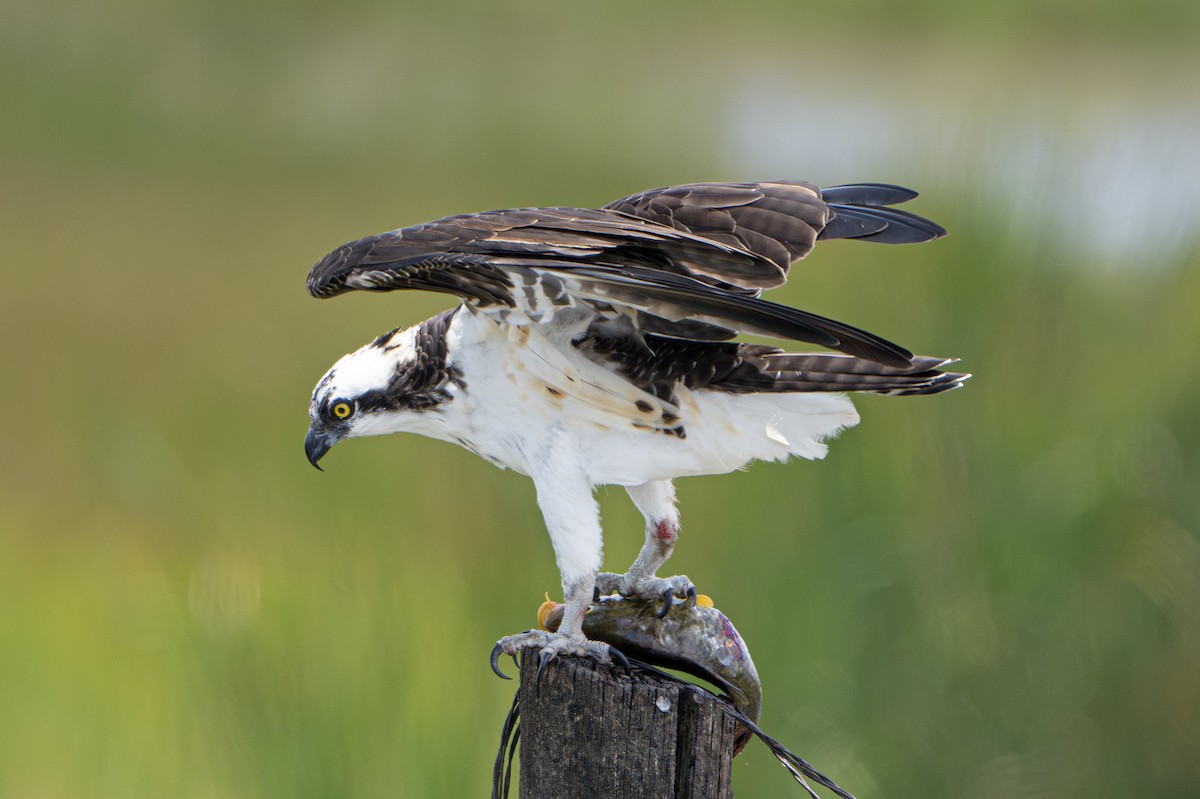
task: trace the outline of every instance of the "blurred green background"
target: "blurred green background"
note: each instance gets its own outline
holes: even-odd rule
[[[414,323],[447,305],[439,296],[354,296],[318,303],[303,290],[308,267],[342,241],[456,212],[525,205],[596,205],[648,187],[691,181],[775,178],[899,182],[924,192],[912,207],[949,227],[949,239],[915,248],[827,243],[772,297],[859,325],[927,354],[958,356],[977,377],[955,394],[906,400],[863,397],[861,426],[842,436],[828,458],[679,483],[685,530],[673,566],[710,594],[746,635],[765,683],[764,727],[861,797],[1200,796],[1200,105],[1200,3],[1177,1],[747,3],[355,2],[14,2],[0,4],[0,204],[3,457],[0,461],[0,795],[7,797],[482,797],[513,686],[491,677],[484,658],[497,636],[526,627],[557,574],[529,483],[450,446],[401,435],[342,445],[314,472],[301,453],[310,389],[334,359],[395,325]],[[610,568],[625,568],[641,543],[640,520],[620,490],[601,490]],[[735,790],[742,797],[800,795],[761,745],[735,761]]]

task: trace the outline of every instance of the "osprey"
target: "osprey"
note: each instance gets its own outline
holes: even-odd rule
[[[405,431],[459,444],[495,464],[532,477],[560,572],[566,607],[558,632],[531,631],[501,639],[492,655],[540,646],[543,662],[558,654],[590,654],[607,662],[614,651],[582,635],[582,618],[597,593],[662,597],[664,614],[676,600],[694,601],[696,591],[688,577],[656,574],[673,550],[679,530],[672,479],[732,471],[754,460],[819,459],[826,454],[825,440],[860,420],[845,391],[893,395],[932,394],[959,387],[967,375],[942,370],[952,359],[923,357],[856,327],[761,299],[760,292],[784,284],[790,265],[808,254],[818,240],[844,238],[888,244],[924,242],[946,234],[930,220],[889,207],[916,197],[916,191],[881,183],[820,188],[805,182],[735,183],[704,183],[660,188],[618,200],[600,209],[533,208],[458,215],[353,241],[324,256],[307,277],[310,294],[323,298],[354,290],[421,289],[458,295],[461,304],[411,328],[392,330],[336,362],[312,393],[305,451],[313,466],[341,439]],[[645,519],[645,545],[625,574],[601,573],[602,537],[594,486],[622,485]],[[798,353],[732,339],[742,333],[805,342],[835,351]]]

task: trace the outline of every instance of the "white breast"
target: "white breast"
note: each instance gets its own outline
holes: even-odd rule
[[[637,485],[649,480],[729,472],[755,460],[783,460],[793,455],[810,458],[823,458],[827,448],[823,440],[859,421],[851,401],[843,394],[735,394],[681,389],[678,407],[662,401],[579,354],[569,342],[574,331],[500,325],[481,315],[460,312],[448,335],[450,361],[460,368],[466,385],[444,411],[444,439],[454,441],[501,466],[532,475],[545,460],[546,446],[567,444],[577,450],[593,484]],[[685,437],[662,431],[664,415],[682,420]]]

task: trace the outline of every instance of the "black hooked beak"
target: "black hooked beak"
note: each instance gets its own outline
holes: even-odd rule
[[[323,471],[317,462],[326,454],[337,440],[318,432],[310,428],[305,439],[305,453],[310,463],[319,470]]]

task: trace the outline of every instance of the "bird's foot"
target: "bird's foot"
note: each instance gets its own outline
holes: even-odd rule
[[[628,671],[630,667],[627,659],[619,650],[604,642],[589,640],[581,635],[573,636],[539,630],[531,630],[501,638],[495,645],[490,656],[490,663],[493,671],[502,678],[511,679],[499,669],[499,656],[506,653],[517,663],[517,653],[525,649],[536,648],[540,650],[537,677],[539,678],[549,662],[560,655],[588,657],[605,664],[616,662]]]
[[[672,607],[681,601],[685,607],[695,606],[697,594],[695,587],[691,580],[683,574],[665,578],[657,577],[636,577],[630,573],[621,575],[612,573],[599,573],[596,578],[596,595],[610,595],[616,593],[627,598],[650,599],[662,599],[663,607],[657,614],[659,618],[665,617]]]

